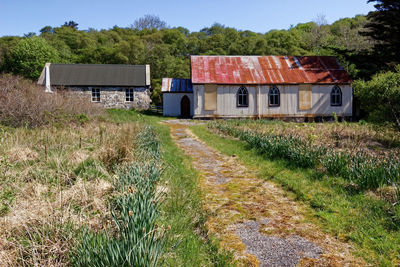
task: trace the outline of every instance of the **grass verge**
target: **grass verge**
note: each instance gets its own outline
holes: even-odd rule
[[[367,194],[354,190],[345,180],[320,173],[312,169],[295,168],[283,160],[269,160],[255,149],[250,148],[246,143],[220,136],[209,131],[206,125],[191,126],[191,129],[196,135],[210,146],[229,156],[235,155],[248,167],[256,170],[259,177],[264,179],[273,180],[281,185],[288,191],[292,193],[294,198],[304,202],[310,207],[307,219],[319,225],[323,230],[332,234],[343,241],[350,241],[356,244],[357,254],[363,257],[371,264],[385,266],[399,265],[400,261],[400,239],[399,224],[396,220],[396,216],[392,212],[393,210],[389,203],[375,198]]]

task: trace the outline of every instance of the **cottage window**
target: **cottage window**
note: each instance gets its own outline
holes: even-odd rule
[[[280,93],[279,89],[275,86],[274,86],[270,88],[269,93],[269,106],[275,107],[273,106],[279,106],[280,104]]]
[[[134,98],[134,90],[131,88],[127,88],[125,92],[126,94],[126,102],[133,102]]]
[[[92,102],[100,102],[100,88],[92,88]]]
[[[248,107],[248,92],[246,88],[244,87],[240,87],[237,93],[237,107]]]
[[[342,104],[342,92],[340,87],[339,86],[335,86],[332,88],[331,95],[331,106],[341,106]]]

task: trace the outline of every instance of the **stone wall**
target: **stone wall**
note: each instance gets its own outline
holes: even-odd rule
[[[98,104],[102,105],[106,108],[117,108],[128,109],[132,108],[141,109],[149,109],[151,105],[150,92],[149,88],[143,87],[93,87],[94,88],[100,88],[100,101]],[[61,89],[79,95],[79,97],[87,98],[88,102],[92,102],[92,87],[74,87],[68,87],[68,88]],[[134,89],[134,93],[133,102],[126,102],[126,88],[130,88]],[[53,89],[53,91],[61,90],[59,87],[58,89]]]

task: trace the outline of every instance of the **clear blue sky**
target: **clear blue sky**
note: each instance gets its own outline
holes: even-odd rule
[[[172,27],[179,26],[185,27],[192,31],[197,31],[216,22],[243,30],[250,30],[263,33],[273,29],[286,29],[299,23],[311,21],[319,14],[325,15],[329,24],[338,19],[346,17],[352,17],[358,14],[365,14],[374,9],[372,4],[367,4],[367,0],[193,0],[75,0],[0,0],[0,36],[9,35],[22,35],[29,32],[37,32],[43,27],[47,25],[55,27],[61,25],[66,21],[73,20],[79,23],[79,29],[93,28],[98,29],[107,29],[117,25],[121,27],[126,27],[130,25],[138,18],[146,14],[158,15]]]

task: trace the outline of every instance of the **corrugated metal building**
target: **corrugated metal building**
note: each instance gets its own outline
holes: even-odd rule
[[[193,85],[190,79],[163,78],[162,82],[163,104],[163,116],[171,116],[190,117],[194,115],[193,100]]]
[[[258,118],[269,117],[292,117],[296,118],[332,116],[333,112],[340,116],[348,117],[352,116],[352,104],[353,94],[351,84],[351,79],[345,70],[340,65],[334,57],[321,57],[317,56],[299,57],[277,56],[191,56],[191,78],[193,85],[192,102],[194,118],[216,118],[220,117],[227,118],[254,117]],[[163,112],[168,115],[168,107],[164,106],[167,110]]]
[[[55,92],[59,90],[67,91],[88,99],[88,101],[100,104],[108,108],[138,108],[147,109],[150,105],[150,65],[128,65],[106,64],[58,64],[46,63],[39,79],[38,84],[44,85],[46,92]]]

